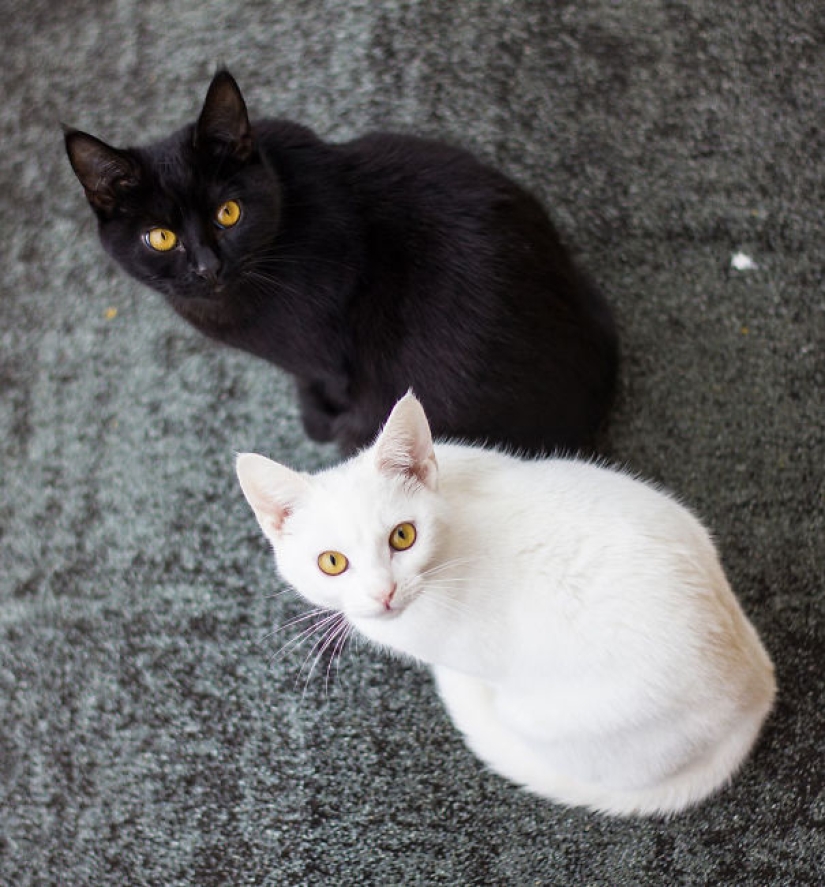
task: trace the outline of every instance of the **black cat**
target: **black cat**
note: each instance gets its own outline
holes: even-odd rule
[[[411,387],[425,406],[434,434],[472,441],[489,441],[532,452],[587,445],[607,414],[614,393],[618,348],[613,318],[601,296],[575,268],[542,207],[528,193],[463,150],[434,141],[398,134],[374,133],[343,144],[327,144],[302,125],[272,118],[250,123],[241,91],[227,70],[214,76],[198,121],[149,147],[120,150],[76,129],[64,133],[69,159],[97,216],[103,247],[133,276],[162,293],[176,311],[204,334],[268,360],[295,375],[306,432],[317,441],[335,440],[346,453],[369,442],[397,399]]]

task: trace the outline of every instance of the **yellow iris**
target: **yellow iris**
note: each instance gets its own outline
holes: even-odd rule
[[[322,572],[331,576],[337,576],[344,572],[348,566],[348,559],[342,553],[334,551],[326,551],[318,556],[318,565]]]
[[[165,252],[171,250],[177,245],[178,239],[174,232],[165,228],[157,227],[149,230],[144,236],[145,242],[153,249],[160,252]]]
[[[389,537],[389,543],[392,548],[398,551],[409,549],[414,543],[416,539],[416,530],[413,524],[409,522],[402,522],[395,527]]]
[[[239,220],[241,216],[241,208],[239,203],[234,200],[228,200],[219,207],[215,214],[215,222],[222,228],[226,228],[233,227]]]

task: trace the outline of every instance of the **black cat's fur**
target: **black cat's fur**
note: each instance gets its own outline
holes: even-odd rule
[[[618,348],[612,315],[599,293],[576,269],[542,207],[531,195],[465,151],[432,140],[378,132],[341,144],[326,143],[305,127],[283,119],[250,122],[242,95],[229,72],[216,73],[197,122],[148,147],[119,150],[75,129],[65,132],[67,153],[97,218],[103,246],[127,272],[164,295],[175,311],[206,335],[266,359],[295,375],[306,432],[317,441],[335,440],[346,453],[369,442],[397,399],[411,387],[425,406],[434,434],[537,452],[587,445],[607,414],[614,393]],[[176,248],[156,253],[146,242],[146,232],[157,225],[177,234]],[[231,198],[241,206],[241,221],[226,230],[212,222],[216,208]]]

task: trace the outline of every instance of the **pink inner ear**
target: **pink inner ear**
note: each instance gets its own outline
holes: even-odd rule
[[[432,486],[436,472],[436,466],[435,457],[432,451],[427,456],[411,464],[408,468],[408,476],[413,477],[419,481],[423,486]]]
[[[257,503],[257,507],[253,507],[258,521],[266,535],[280,535],[287,520],[294,512],[294,505],[290,502],[277,501],[268,497],[262,502]]]
[[[415,452],[415,443],[408,441],[404,441],[403,445],[395,449],[389,446],[381,447],[377,454],[376,464],[379,471],[390,476],[400,476],[416,480],[424,486],[434,487],[437,468],[434,452],[431,447],[425,453]]]
[[[261,523],[266,525],[266,528],[274,532],[279,533],[282,529],[285,522],[292,513],[292,509],[288,507],[280,509],[267,511],[266,513],[261,515]]]
[[[274,543],[276,537],[280,537],[287,519],[293,514],[294,508],[292,504],[282,504],[268,499],[264,504],[256,503],[257,507],[253,506],[255,516],[264,534]]]
[[[396,404],[376,442],[376,464],[379,470],[388,474],[414,478],[424,485],[434,488],[437,469],[430,429],[423,408],[412,394],[408,394]]]
[[[268,534],[280,533],[286,519],[292,512],[296,503],[308,488],[307,480],[297,473],[260,455],[247,453],[239,455],[237,462],[237,473],[243,492],[252,508],[261,527]]]

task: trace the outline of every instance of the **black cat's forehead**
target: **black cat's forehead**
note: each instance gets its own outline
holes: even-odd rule
[[[191,128],[187,128],[163,140],[147,146],[131,149],[131,153],[135,156],[140,165],[144,182],[154,190],[174,194],[183,194],[191,192],[202,184],[203,173],[196,161],[196,154],[191,143]]]
[[[198,196],[205,197],[213,190],[226,186],[239,172],[236,166],[214,155],[199,151],[194,147],[193,126],[188,126],[167,138],[149,145],[131,150],[141,166],[145,182],[155,192],[167,195],[176,200],[188,203]]]

